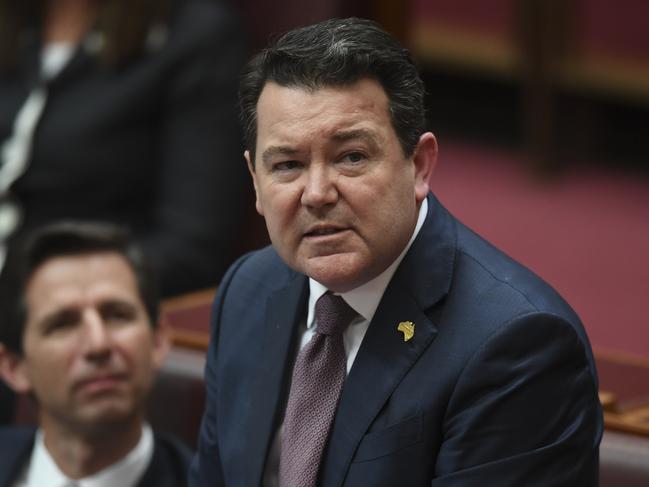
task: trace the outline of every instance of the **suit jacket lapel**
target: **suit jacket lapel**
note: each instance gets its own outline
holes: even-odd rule
[[[322,471],[321,485],[330,486],[342,485],[353,456],[362,438],[392,393],[422,353],[434,339],[437,333],[436,327],[426,312],[445,296],[450,286],[455,250],[455,231],[452,219],[431,194],[427,219],[415,241],[388,286],[365,336],[342,392]],[[412,321],[415,325],[415,335],[406,343],[396,328],[401,321]]]
[[[259,368],[260,372],[257,385],[253,390],[252,404],[254,405],[246,433],[250,441],[249,453],[247,457],[249,464],[249,476],[247,485],[260,486],[269,448],[274,435],[280,423],[289,384],[291,366],[295,358],[296,338],[296,331],[300,322],[305,318],[308,287],[306,277],[299,275],[288,286],[275,293],[268,299],[264,343],[264,354],[260,359]]]
[[[7,428],[2,434],[2,442],[0,442],[0,461],[3,465],[0,469],[0,487],[10,487],[15,483],[29,459],[33,448],[36,430],[32,428]]]
[[[396,289],[383,299],[369,328],[344,386],[329,443],[322,479],[322,485],[341,485],[358,444],[391,394],[420,355],[434,338],[437,332],[435,327],[407,293],[400,289]],[[401,333],[397,331],[397,325],[402,321],[412,321],[417,328],[412,340],[405,342]]]

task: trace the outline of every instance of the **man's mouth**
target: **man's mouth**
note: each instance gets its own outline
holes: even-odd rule
[[[113,389],[126,380],[126,374],[115,373],[113,374],[104,374],[97,376],[84,379],[77,382],[76,387],[78,389],[93,393]]]
[[[319,224],[311,227],[304,235],[306,237],[316,238],[319,237],[324,237],[338,234],[348,229],[337,225],[325,224]]]
[[[306,233],[306,236],[311,237],[323,236],[335,234],[340,232],[344,229],[339,228],[329,227],[323,227],[321,228],[316,228]]]

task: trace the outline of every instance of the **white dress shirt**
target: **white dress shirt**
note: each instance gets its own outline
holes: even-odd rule
[[[419,210],[417,223],[410,240],[401,253],[389,267],[379,275],[370,281],[346,293],[337,293],[359,314],[343,332],[343,339],[347,361],[347,374],[350,371],[366,332],[386,289],[396,270],[418,234],[426,218],[428,207],[427,200],[424,199]],[[303,331],[300,342],[300,350],[311,338],[315,330],[315,302],[329,290],[313,279],[309,279],[309,296],[306,326]],[[270,450],[262,484],[266,487],[277,487],[279,467],[281,426],[275,436]]]
[[[45,446],[42,431],[38,430],[36,434],[35,442],[31,457],[23,475],[14,485],[14,487],[66,487],[70,486],[87,487],[132,487],[136,485],[146,470],[153,456],[154,444],[153,435],[149,425],[144,425],[139,442],[123,459],[91,476],[75,480],[68,478],[59,468]]]

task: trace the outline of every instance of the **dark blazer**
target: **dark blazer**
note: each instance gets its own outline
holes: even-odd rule
[[[15,395],[13,391],[0,379],[0,426],[7,424],[11,424],[13,420],[15,412]]]
[[[187,472],[192,452],[180,441],[168,435],[154,433],[154,452],[150,464],[136,487],[181,487],[186,485]],[[0,429],[0,487],[12,487],[28,461],[32,452],[35,436],[35,429],[31,427],[6,427]]]
[[[251,198],[237,118],[236,97],[238,77],[245,55],[241,31],[232,13],[216,0],[173,0],[174,11],[161,43],[150,43],[142,54],[118,68],[103,67],[90,42],[83,42],[63,71],[47,85],[48,100],[34,136],[30,162],[25,174],[14,183],[10,193],[24,211],[23,231],[58,219],[97,219],[117,222],[129,226],[161,272],[164,295],[216,284],[230,263]],[[27,36],[19,70],[0,70],[0,145],[11,136],[14,120],[30,91],[40,82],[38,77],[41,43],[37,35]]]
[[[320,485],[328,487],[486,486],[505,487],[593,486],[597,484],[598,448],[603,425],[594,360],[586,335],[578,317],[552,288],[458,222],[430,195],[428,217],[387,288],[345,382],[324,461]],[[212,336],[206,368],[207,401],[197,451],[190,473],[190,486],[259,486],[270,444],[282,420],[291,370],[297,351],[296,331],[305,319],[308,290],[307,278],[289,269],[271,247],[243,257],[230,269],[219,288],[213,311]],[[415,323],[415,336],[406,343],[396,326],[405,320]]]

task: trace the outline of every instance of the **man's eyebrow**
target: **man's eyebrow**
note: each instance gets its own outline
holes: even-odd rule
[[[266,164],[270,163],[272,159],[278,156],[293,156],[298,153],[298,150],[290,147],[284,146],[270,146],[264,150],[261,156],[262,162]]]
[[[115,298],[110,298],[112,299],[107,299],[98,304],[98,308],[102,311],[108,309],[119,309],[136,311],[137,307],[136,303],[130,301],[125,299]]]
[[[335,133],[330,138],[336,142],[344,142],[359,139],[369,144],[374,147],[379,147],[379,141],[375,133],[371,131],[364,129],[354,129],[350,130],[339,131]]]
[[[40,318],[36,323],[38,328],[42,331],[44,331],[51,326],[62,320],[77,319],[80,315],[80,311],[77,307],[73,306],[67,306],[65,307],[56,309],[49,312]]]
[[[82,315],[82,310],[77,306],[73,304],[58,308],[53,310],[42,316],[37,323],[39,327],[46,328],[61,319],[77,318]],[[105,312],[106,310],[119,309],[131,311],[137,311],[137,305],[134,303],[125,299],[117,298],[109,298],[99,303],[98,306],[100,312]]]

